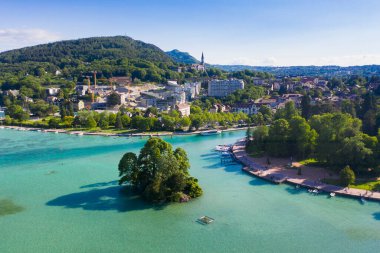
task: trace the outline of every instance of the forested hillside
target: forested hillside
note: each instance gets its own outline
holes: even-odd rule
[[[174,61],[178,63],[191,64],[199,63],[199,61],[191,55],[190,54],[186,52],[182,52],[176,49],[174,49],[174,50],[166,52],[167,55],[171,57]]]
[[[57,42],[18,49],[0,53],[0,77],[9,76],[22,76],[29,75],[40,76],[45,73],[52,74],[59,70],[64,78],[70,78],[75,77],[79,78],[84,74],[95,70],[106,78],[114,76],[128,76],[143,81],[155,81],[157,82],[172,78],[180,78],[176,72],[176,68],[177,64],[164,52],[156,46],[139,41],[123,36],[118,36],[114,37],[98,37]]]

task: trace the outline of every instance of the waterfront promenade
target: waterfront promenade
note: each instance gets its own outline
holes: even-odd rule
[[[234,157],[244,165],[243,170],[249,174],[267,181],[274,183],[288,183],[294,185],[299,185],[305,188],[317,189],[320,191],[351,197],[359,198],[363,198],[370,200],[380,201],[380,193],[378,192],[368,191],[360,189],[348,188],[322,183],[320,180],[328,176],[328,172],[321,168],[308,168],[306,167],[302,168],[302,175],[297,175],[298,169],[287,168],[283,165],[275,164],[266,165],[263,158],[255,158],[249,157],[245,150],[245,139],[241,139],[233,145],[232,150]]]
[[[0,126],[0,128],[17,130],[20,131],[34,131],[50,133],[54,133],[78,135],[103,136],[110,137],[147,137],[158,136],[156,137],[165,136],[177,136],[194,135],[198,135],[205,130],[201,130],[186,132],[155,132],[133,133],[115,133],[95,131],[94,132],[86,131],[71,130],[59,129],[39,128],[31,127],[9,126]],[[229,128],[221,130],[223,132],[228,132],[246,130],[248,127],[236,127],[234,128]]]

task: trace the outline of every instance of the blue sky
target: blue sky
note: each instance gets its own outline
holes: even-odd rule
[[[31,1],[1,0],[0,9],[0,51],[65,39],[72,39],[96,36],[125,35],[154,44],[165,50],[177,49],[188,52],[198,58],[204,50],[207,63],[222,64],[238,64],[284,66],[295,65],[349,65],[380,64],[380,0],[374,0],[164,0],[103,0],[73,0],[55,1],[37,0]]]

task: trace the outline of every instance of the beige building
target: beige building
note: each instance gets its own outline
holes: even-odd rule
[[[189,116],[190,114],[190,106],[191,105],[187,104],[183,103],[185,104],[179,104],[175,105],[175,109],[179,111],[182,117],[185,116]]]

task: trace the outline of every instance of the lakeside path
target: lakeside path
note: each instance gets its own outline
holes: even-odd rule
[[[266,158],[255,158],[249,157],[245,150],[245,139],[241,139],[233,145],[232,150],[234,157],[244,165],[243,170],[249,174],[273,183],[288,183],[294,185],[299,185],[305,188],[317,189],[326,192],[349,197],[360,198],[364,197],[364,198],[369,200],[380,201],[380,193],[378,192],[368,191],[360,189],[342,187],[333,185],[325,184],[320,181],[323,178],[328,177],[328,172],[322,168],[310,168],[306,166],[302,168],[302,175],[297,175],[297,169],[286,169],[284,163],[280,164],[280,163],[271,162],[271,165],[267,166],[265,162]]]
[[[77,135],[88,135],[95,136],[118,137],[140,137],[163,136],[178,136],[197,135],[206,130],[189,132],[161,132],[139,133],[116,133],[98,132],[78,131],[76,130],[72,131],[68,131],[64,129],[52,129],[38,128],[30,127],[10,126],[1,126],[1,128],[7,129],[11,129],[21,131],[34,131],[52,133],[59,133]],[[227,132],[245,130],[249,127],[241,127],[239,128],[231,128],[220,130],[223,132]]]

